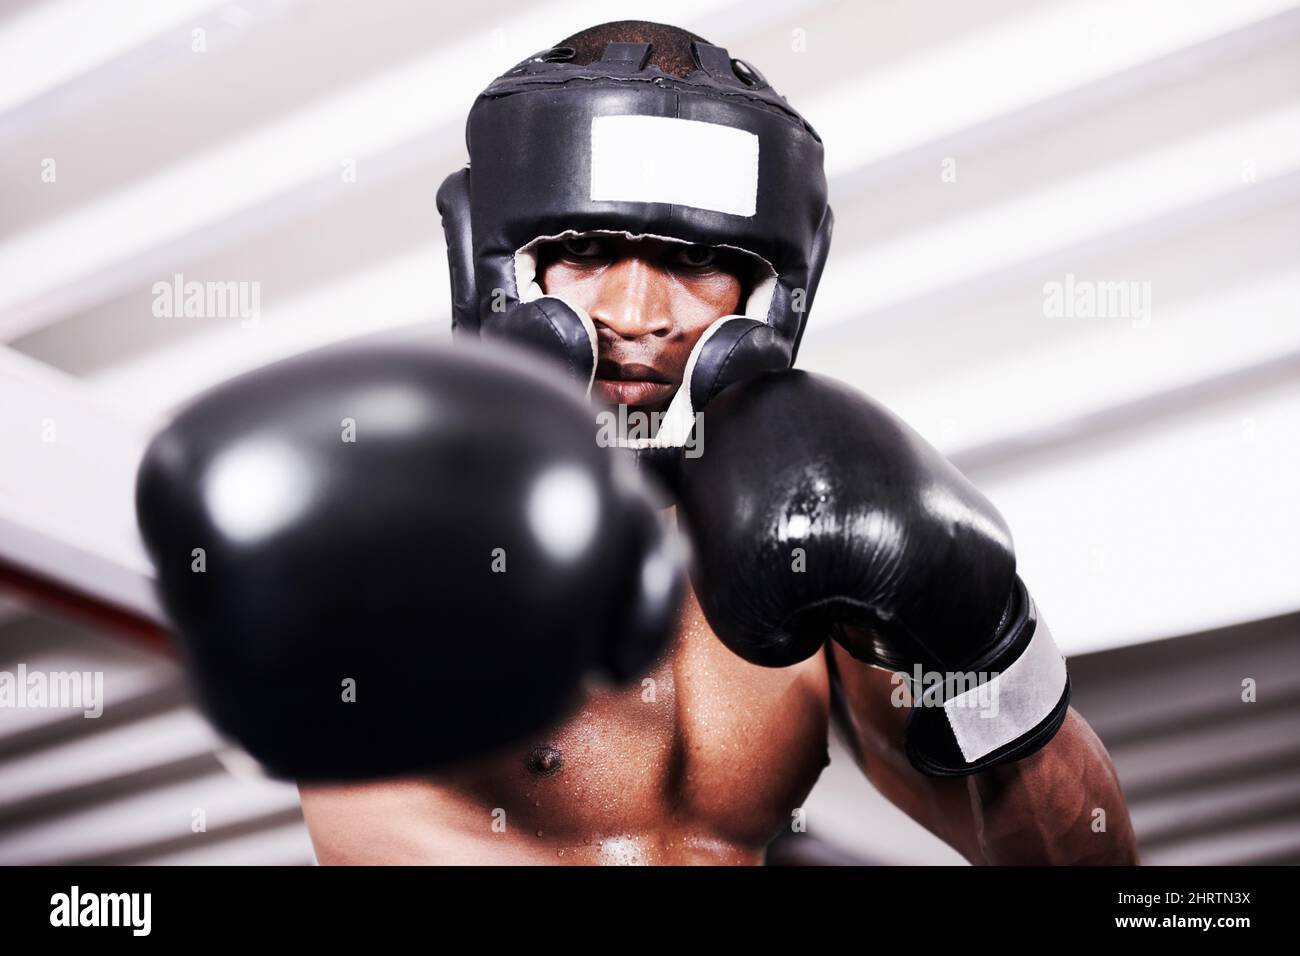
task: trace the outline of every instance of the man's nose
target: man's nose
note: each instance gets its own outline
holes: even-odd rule
[[[672,327],[667,285],[672,280],[651,262],[635,257],[627,257],[618,260],[602,273],[595,305],[590,310],[591,317],[598,328],[602,326],[621,337],[630,339],[650,335],[665,335]]]

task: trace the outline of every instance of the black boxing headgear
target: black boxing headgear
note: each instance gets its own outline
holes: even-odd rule
[[[716,46],[697,41],[690,45],[696,69],[685,77],[671,76],[650,63],[650,43],[609,43],[601,60],[584,66],[571,63],[575,51],[561,46],[532,56],[492,83],[476,100],[466,125],[470,165],[446,178],[436,198],[448,244],[455,333],[505,336],[539,348],[562,360],[576,379],[590,387],[595,373],[597,346],[594,325],[582,310],[542,291],[537,277],[537,248],[542,242],[601,232],[741,250],[756,260],[758,274],[741,316],[724,316],[702,335],[688,362],[686,378],[653,445],[680,445],[695,411],[728,384],[761,371],[792,365],[829,248],[833,219],[828,203],[821,141],[810,125],[751,67]]]

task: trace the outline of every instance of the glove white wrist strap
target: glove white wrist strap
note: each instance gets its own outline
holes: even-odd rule
[[[946,700],[944,708],[950,726],[964,759],[972,763],[1026,734],[1048,717],[1060,701],[1066,685],[1067,673],[1065,661],[1044,622],[1040,616],[1033,636],[1022,654],[1008,667],[980,685]]]

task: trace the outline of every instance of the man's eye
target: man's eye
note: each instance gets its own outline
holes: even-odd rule
[[[602,244],[598,239],[590,237],[580,237],[563,240],[562,245],[565,254],[574,258],[582,259],[598,257],[602,252]]]
[[[717,250],[706,246],[687,246],[678,253],[678,261],[683,265],[693,268],[702,268],[713,264],[717,258]]]

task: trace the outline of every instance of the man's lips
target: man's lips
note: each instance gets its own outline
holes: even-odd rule
[[[671,383],[652,382],[641,380],[621,380],[595,379],[591,393],[599,400],[610,405],[640,406],[656,404],[667,399],[675,389]]]
[[[620,365],[609,361],[601,361],[598,366],[592,390],[593,396],[606,404],[635,406],[656,404],[667,400],[676,387],[667,377],[651,366],[632,363]]]

